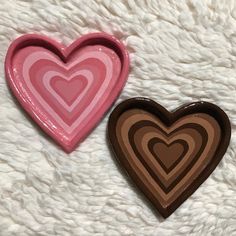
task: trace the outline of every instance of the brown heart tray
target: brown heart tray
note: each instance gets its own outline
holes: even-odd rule
[[[225,112],[216,105],[206,102],[197,102],[186,105],[171,113],[157,103],[147,98],[133,98],[123,102],[116,107],[109,118],[108,127],[108,137],[116,158],[136,185],[151,202],[160,213],[165,218],[172,214],[209,176],[220,162],[228,147],[231,135],[231,129],[229,120]]]

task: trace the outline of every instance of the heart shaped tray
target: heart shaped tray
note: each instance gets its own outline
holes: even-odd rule
[[[81,37],[77,40],[67,47],[54,41],[44,36],[32,34],[22,36],[14,41],[10,46],[6,56],[5,65],[6,79],[13,93],[25,110],[41,128],[63,147],[65,151],[70,152],[75,148],[77,144],[83,140],[102,118],[113,103],[121,91],[127,79],[129,67],[129,58],[128,53],[123,44],[113,36],[103,33],[93,33]]]
[[[166,218],[171,214],[203,183],[216,167],[225,153],[229,144],[231,133],[231,129],[229,120],[225,112],[215,105],[207,102],[197,102],[186,105],[173,112],[168,111],[160,105],[149,99],[145,98],[134,98],[125,101],[118,105],[111,114],[108,125],[108,137],[113,151],[118,161],[137,186],[152,203],[157,210]]]

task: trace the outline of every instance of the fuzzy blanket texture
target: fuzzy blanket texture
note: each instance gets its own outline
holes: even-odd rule
[[[164,0],[11,0],[0,0],[0,164],[0,236],[51,236],[104,235],[108,236],[125,235],[151,236],[160,235],[224,235],[228,236],[236,235],[236,67],[236,0],[188,0],[184,1]],[[204,100],[217,104],[228,114],[232,125],[232,136],[231,143],[223,159],[214,172],[186,202],[167,219],[161,218],[150,206],[146,200],[134,186],[117,164],[109,150],[106,139],[106,128],[108,115],[76,150],[69,155],[65,153],[30,120],[15,101],[6,84],[4,72],[4,58],[10,42],[17,37],[26,33],[37,33],[46,35],[67,45],[84,33],[102,31],[115,35],[127,46],[131,59],[131,67],[128,81],[116,104],[126,99],[136,96],[145,96],[153,99],[170,110],[189,102]]]

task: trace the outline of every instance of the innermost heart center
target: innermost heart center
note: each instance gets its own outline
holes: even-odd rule
[[[183,140],[177,140],[168,144],[164,141],[160,139],[156,138],[155,138],[150,141],[149,146],[150,150],[157,160],[164,170],[168,173],[175,168],[185,155],[187,152],[188,148],[188,144]]]
[[[68,80],[58,76],[53,77],[51,80],[50,84],[54,91],[65,101],[68,106],[70,106],[74,103],[76,99],[82,92],[86,87],[88,82],[87,81],[85,77],[81,75],[77,76],[76,76]]]

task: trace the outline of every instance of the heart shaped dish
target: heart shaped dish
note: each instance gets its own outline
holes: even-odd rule
[[[64,148],[65,152],[71,152],[92,130],[101,119],[114,102],[121,91],[127,79],[129,68],[129,58],[128,53],[123,44],[113,36],[103,33],[94,33],[83,36],[67,47],[56,42],[44,36],[32,34],[22,36],[14,41],[10,46],[6,55],[5,66],[6,78],[11,90],[25,110],[42,129]]]
[[[150,201],[163,217],[167,217],[171,214],[204,182],[217,166],[225,153],[229,144],[231,133],[231,129],[229,120],[225,112],[215,105],[207,102],[197,102],[186,105],[173,112],[168,111],[160,105],[151,100],[144,98],[134,98],[125,101],[115,108],[110,117],[108,125],[108,137],[113,151],[118,161],[136,185]]]

